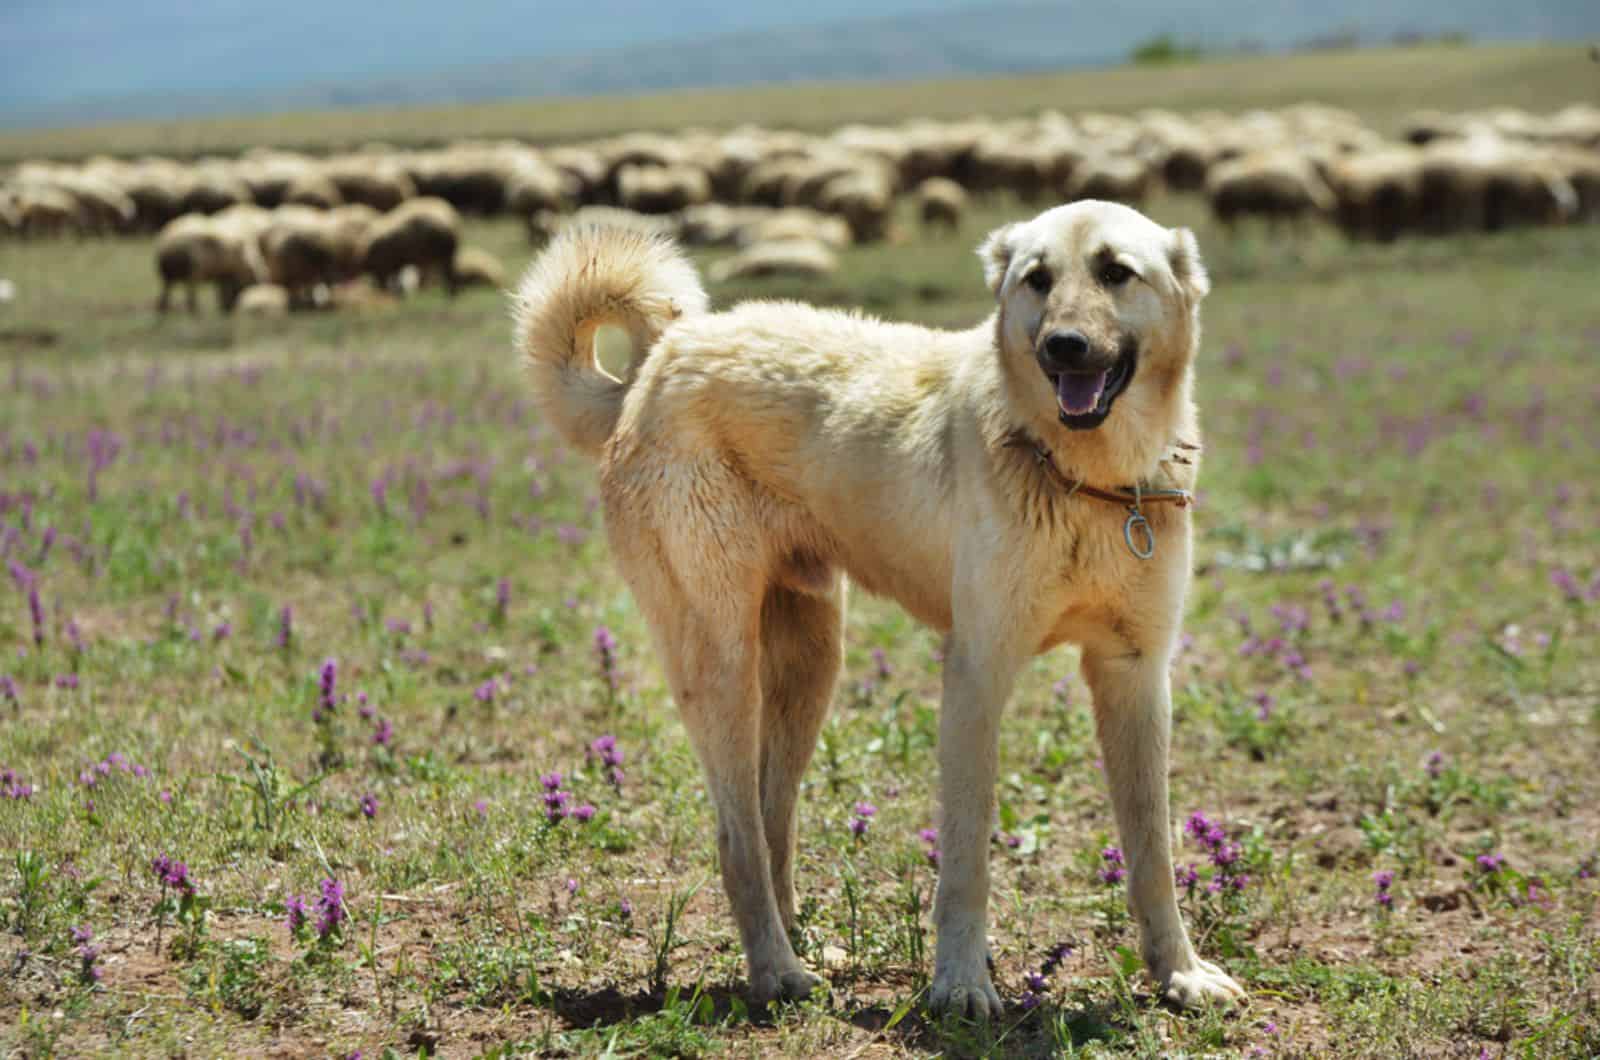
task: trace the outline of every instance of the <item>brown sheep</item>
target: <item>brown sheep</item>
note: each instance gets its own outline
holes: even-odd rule
[[[158,271],[162,285],[156,308],[163,313],[169,308],[171,289],[180,282],[187,288],[187,303],[191,312],[197,311],[196,284],[215,283],[219,307],[224,314],[232,311],[240,294],[245,288],[266,278],[266,269],[255,240],[242,231],[242,225],[200,214],[185,214],[166,225],[158,235],[155,248]]]
[[[1263,217],[1273,224],[1284,219],[1297,222],[1318,213],[1331,213],[1336,205],[1335,199],[1320,175],[1304,156],[1290,149],[1254,153],[1217,164],[1207,173],[1206,192],[1214,217],[1229,227],[1245,216]]]
[[[362,257],[363,267],[381,288],[394,288],[405,268],[414,267],[424,274],[436,269],[442,276],[447,292],[453,297],[457,287],[454,262],[460,239],[460,218],[451,204],[439,198],[424,196],[409,201],[381,216],[371,225],[364,239]]]
[[[942,228],[951,233],[958,232],[968,204],[968,198],[964,189],[952,180],[940,177],[930,177],[916,186],[915,193],[921,223],[925,229]]]

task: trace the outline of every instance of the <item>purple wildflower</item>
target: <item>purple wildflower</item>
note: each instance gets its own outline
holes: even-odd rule
[[[491,677],[483,682],[474,689],[474,696],[480,703],[490,704],[494,702],[496,691],[496,681]]]
[[[388,719],[380,719],[375,729],[372,739],[373,745],[388,747],[392,741],[393,735],[393,725]]]
[[[551,772],[541,776],[541,784],[547,792],[554,792],[560,790],[564,783],[565,778],[560,772]]]
[[[1556,569],[1551,572],[1551,581],[1567,601],[1576,603],[1582,600],[1582,589],[1576,577],[1569,571],[1565,569]]]
[[[77,953],[80,959],[79,977],[81,982],[91,985],[100,981],[102,972],[97,963],[101,951],[99,947],[92,944],[94,933],[90,927],[79,925],[70,929],[71,940],[77,947]]]
[[[854,837],[858,840],[862,840],[869,829],[871,819],[877,814],[877,807],[869,802],[857,801],[853,808],[853,815],[848,827]]]
[[[596,807],[590,804],[582,804],[571,810],[569,815],[579,823],[584,824],[588,822],[594,817],[597,812]]]
[[[336,878],[327,878],[321,882],[319,898],[317,904],[318,918],[317,929],[319,936],[324,938],[338,930],[345,917],[343,885]]]
[[[158,878],[164,888],[169,887],[193,895],[195,888],[186,863],[172,860],[169,856],[162,854],[153,859],[151,866],[153,874]]]
[[[494,618],[497,624],[503,624],[507,618],[510,600],[510,584],[508,579],[502,578],[497,582]]]
[[[33,630],[33,637],[36,647],[42,648],[45,640],[45,619],[36,582],[30,582],[28,587],[27,598]]]
[[[338,665],[336,659],[329,657],[321,665],[319,687],[319,707],[313,717],[319,722],[327,714],[333,713],[337,706],[337,675]]]
[[[1497,853],[1479,854],[1475,860],[1477,867],[1486,874],[1494,874],[1499,872],[1506,862],[1504,855]]]
[[[371,819],[376,817],[379,807],[379,801],[373,793],[369,792],[362,795],[360,802],[360,811],[366,818]]]
[[[1444,757],[1440,751],[1434,750],[1427,757],[1425,761],[1425,769],[1429,778],[1438,779],[1444,771]]]
[[[877,676],[880,680],[886,681],[892,676],[893,670],[887,659],[886,652],[881,648],[874,648],[871,653]]]
[[[621,765],[624,760],[624,753],[617,745],[616,738],[610,734],[605,734],[592,741],[585,756],[591,759],[597,757],[605,768],[607,782],[620,791],[622,780],[624,776]]]
[[[594,632],[594,644],[599,663],[602,678],[606,681],[608,689],[614,694],[618,689],[620,681],[616,658],[617,640],[609,628],[603,625],[596,628]]]
[[[290,895],[285,902],[285,925],[291,936],[297,937],[309,920],[310,912],[309,908],[304,897],[299,895]]]
[[[20,710],[20,699],[15,679],[8,675],[0,674],[0,697],[10,704],[14,711]]]
[[[291,605],[284,605],[280,612],[279,619],[279,626],[276,638],[275,645],[279,650],[288,651],[292,645],[293,639],[293,614]]]
[[[1395,875],[1393,871],[1385,869],[1375,872],[1372,878],[1376,888],[1374,900],[1379,907],[1386,911],[1391,909],[1393,905],[1393,896],[1391,889]]]
[[[1121,883],[1127,874],[1124,853],[1117,846],[1108,846],[1101,851],[1101,858],[1105,866],[1097,873],[1103,884],[1111,886]]]
[[[574,878],[569,877],[566,882],[565,888],[569,896],[575,896],[579,889],[578,881]]]

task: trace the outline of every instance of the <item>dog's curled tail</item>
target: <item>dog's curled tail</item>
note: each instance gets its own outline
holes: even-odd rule
[[[527,269],[513,300],[516,349],[527,359],[536,403],[545,418],[569,444],[596,456],[616,426],[624,396],[645,356],[668,325],[683,316],[705,312],[708,300],[694,267],[669,238],[614,227],[570,226],[553,239]],[[622,328],[629,335],[633,358],[620,379],[606,373],[595,358],[595,336],[605,324]]]

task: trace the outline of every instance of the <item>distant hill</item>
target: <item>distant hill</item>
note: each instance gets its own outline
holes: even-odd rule
[[[596,0],[518,16],[476,1],[280,0],[269,6],[246,0],[151,0],[135,6],[117,0],[14,0],[0,12],[0,38],[7,60],[0,78],[0,125],[30,126],[284,110],[447,103],[804,81],[904,79],[1029,72],[1121,62],[1137,44],[1161,33],[1206,49],[1278,51],[1324,43],[1377,43],[1409,35],[1459,34],[1478,40],[1572,40],[1600,34],[1598,0],[1345,0],[1337,5],[1320,0],[1131,0],[1122,4],[1010,3],[973,6],[963,0],[883,0],[873,18],[841,18],[860,6],[841,0],[811,0],[801,9],[736,8],[708,1]]]

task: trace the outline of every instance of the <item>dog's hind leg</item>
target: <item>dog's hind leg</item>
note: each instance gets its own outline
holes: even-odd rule
[[[1187,934],[1177,904],[1171,856],[1168,775],[1170,712],[1169,653],[1152,648],[1142,651],[1114,644],[1084,646],[1083,675],[1091,690],[1104,767],[1128,869],[1129,905],[1141,929],[1143,955],[1149,972],[1166,998],[1185,1007],[1201,1001],[1241,999],[1244,990],[1218,967],[1199,959]]]
[[[825,719],[843,660],[842,631],[845,591],[841,578],[834,574],[832,588],[824,594],[803,593],[777,586],[770,588],[763,603],[761,621],[761,803],[774,892],[780,917],[787,932],[793,932],[795,911],[794,873],[796,801],[802,776],[815,748],[818,734]]]
[[[643,545],[650,531],[631,533],[618,523],[609,526],[614,546],[622,539],[632,542],[618,555],[635,597],[651,625],[687,732],[702,764],[717,817],[717,846],[722,879],[748,962],[751,997],[758,1006],[775,999],[805,997],[820,980],[805,969],[794,952],[776,904],[761,798],[762,691],[760,681],[761,580],[752,570],[750,577],[712,542],[702,547],[688,538],[682,525],[670,551],[700,557],[690,580],[659,564]]]

